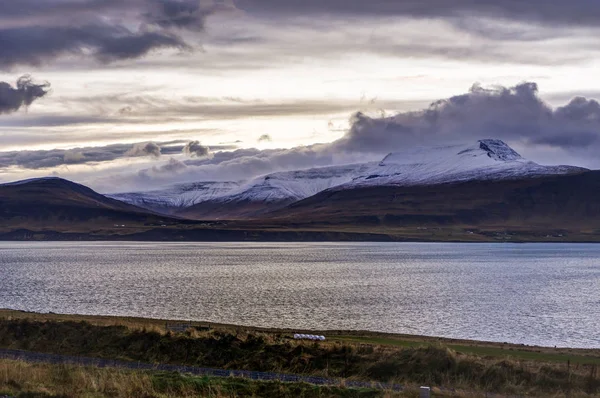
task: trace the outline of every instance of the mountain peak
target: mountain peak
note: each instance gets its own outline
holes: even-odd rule
[[[520,154],[515,151],[509,146],[501,140],[495,139],[485,139],[483,140],[479,140],[479,148],[487,153],[488,157],[498,161],[506,161],[523,160]]]

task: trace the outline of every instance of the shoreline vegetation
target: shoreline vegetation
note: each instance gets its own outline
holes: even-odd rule
[[[309,384],[253,381],[245,379],[202,377],[169,373],[93,368],[69,365],[33,364],[18,361],[0,360],[0,395],[41,397],[52,396],[136,396],[159,397],[184,396],[208,396],[373,397],[418,396],[418,385],[434,386],[434,396],[484,396],[487,392],[501,396],[545,396],[600,397],[600,349],[555,348],[357,331],[317,331],[258,328],[241,326],[130,317],[46,314],[0,309],[0,348],[45,353],[151,363],[196,366],[233,370],[245,370],[294,374],[360,381],[400,384],[406,387],[403,392],[348,388],[341,386],[317,386]],[[293,333],[325,334],[327,341],[319,342],[293,340]]]
[[[298,242],[393,242],[416,243],[600,243],[600,233],[596,231],[569,231],[562,229],[537,231],[520,228],[490,228],[486,229],[455,227],[421,228],[359,227],[346,226],[336,227],[291,228],[272,225],[257,225],[249,223],[240,223],[240,225],[218,226],[183,226],[178,225],[159,227],[151,227],[138,225],[115,229],[100,226],[97,230],[91,231],[72,226],[63,231],[44,228],[0,228],[0,242],[120,242]]]

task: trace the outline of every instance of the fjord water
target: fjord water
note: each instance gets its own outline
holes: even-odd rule
[[[0,242],[0,307],[40,312],[117,315],[192,320],[270,327],[309,329],[356,329],[551,346],[600,347],[600,245],[586,244],[455,244],[433,243],[187,243],[26,243]]]

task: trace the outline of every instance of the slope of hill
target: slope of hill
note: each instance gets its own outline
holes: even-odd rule
[[[104,196],[82,185],[58,178],[39,178],[0,185],[0,227],[38,227],[55,228],[67,226],[72,229],[77,226],[88,230],[98,227],[116,224],[155,222],[159,222],[162,217],[151,213],[146,210]]]
[[[368,186],[329,190],[270,214],[274,222],[284,224],[305,225],[342,225],[379,230],[387,228],[475,228],[495,230],[520,230],[537,231],[544,234],[559,230],[586,231],[595,233],[600,231],[600,171],[585,171],[577,174],[547,176],[532,178],[517,178],[501,180],[473,180],[430,185],[394,186]]]

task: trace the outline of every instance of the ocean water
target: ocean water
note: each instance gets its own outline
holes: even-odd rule
[[[412,243],[131,243],[100,242],[96,243],[56,242],[32,243],[0,242],[0,307],[41,312],[136,316],[303,329],[346,329],[391,332],[539,345],[600,348],[600,244],[478,244]]]

